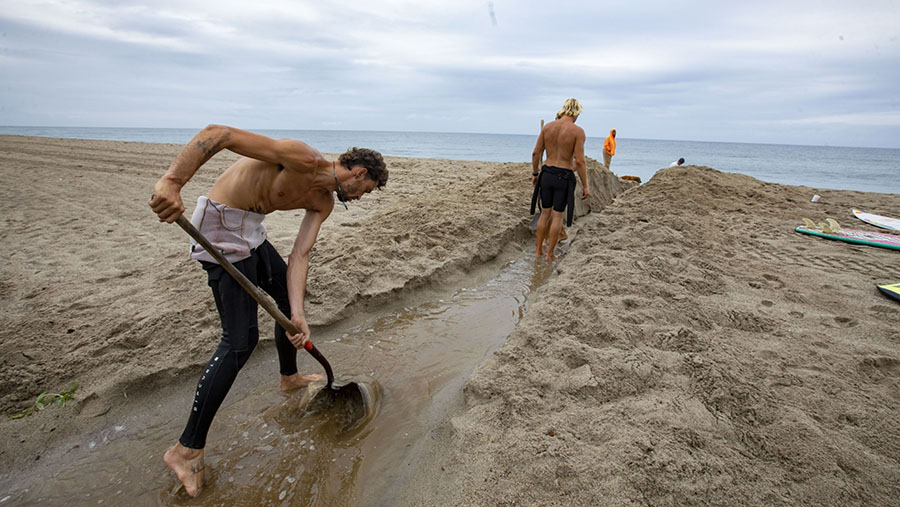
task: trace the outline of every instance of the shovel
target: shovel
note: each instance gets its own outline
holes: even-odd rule
[[[372,413],[372,404],[371,393],[364,385],[354,382],[335,384],[333,372],[329,363],[312,342],[306,341],[304,348],[324,367],[327,377],[327,385],[316,394],[307,407],[309,411],[337,410],[337,421],[342,430],[352,429]],[[292,336],[300,333],[293,324],[277,307],[269,298],[227,260],[183,214],[176,220],[177,224],[218,261],[221,266]]]

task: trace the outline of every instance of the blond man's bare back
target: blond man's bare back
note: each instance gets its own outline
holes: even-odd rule
[[[574,170],[573,163],[575,157],[577,144],[579,137],[584,138],[584,131],[572,121],[568,121],[564,119],[560,119],[551,122],[545,125],[540,134],[543,139],[543,146],[547,156],[545,163],[547,165]]]
[[[535,187],[534,196],[537,197],[539,191],[543,192],[544,187],[538,185],[548,166],[559,168],[551,171],[568,170],[576,172],[582,181],[582,200],[590,196],[584,154],[585,132],[574,123],[578,117],[563,113],[558,119],[549,123],[542,128],[532,154],[532,183]],[[555,259],[554,248],[559,238],[562,225],[563,210],[558,209],[557,204],[553,204],[552,213],[542,213],[536,230],[537,236],[536,257],[542,257],[544,240],[548,240],[548,249],[545,259],[549,261]],[[546,207],[548,201],[557,202],[557,190],[551,187],[550,196],[540,195],[543,203]],[[547,158],[544,167],[540,167],[542,154],[546,152]],[[571,205],[574,195],[570,194],[567,205]],[[571,194],[574,190],[575,186],[571,185],[568,190]],[[580,112],[580,106],[575,108]]]

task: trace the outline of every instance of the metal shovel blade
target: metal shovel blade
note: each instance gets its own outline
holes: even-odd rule
[[[356,428],[369,419],[374,411],[374,406],[371,393],[365,385],[355,382],[350,382],[345,384],[337,384],[327,385],[316,393],[306,407],[306,413],[320,413],[327,412],[341,432],[347,431]]]

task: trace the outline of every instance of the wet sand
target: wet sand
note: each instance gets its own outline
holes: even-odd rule
[[[410,505],[594,505],[632,502],[745,504],[852,503],[889,504],[900,495],[900,351],[900,306],[877,293],[874,284],[900,281],[899,252],[827,241],[792,232],[804,216],[820,221],[829,216],[856,229],[849,207],[900,217],[897,195],[781,186],[699,166],[662,170],[651,181],[631,189],[607,172],[592,179],[593,211],[578,220],[568,250],[555,265],[558,271],[529,298],[528,308],[502,347],[476,369],[453,398],[440,402],[448,410],[418,439],[418,450],[404,465],[413,471],[396,475],[392,499]],[[191,382],[218,340],[218,322],[202,271],[186,257],[186,241],[178,228],[157,223],[146,206],[149,189],[177,152],[179,146],[0,136],[0,191],[6,206],[0,236],[8,261],[0,274],[2,301],[0,406],[6,414],[27,407],[41,391],[62,391],[77,380],[76,399],[66,407],[0,423],[0,490],[17,488],[37,478],[52,479],[84,449],[88,436],[103,435],[114,444],[116,423],[129,413],[153,410],[154,399]],[[335,213],[324,226],[311,260],[308,312],[322,334],[361,311],[373,314],[419,292],[454,286],[513,246],[529,256],[530,166],[522,164],[388,158],[391,178],[387,189]],[[301,213],[277,213],[266,220],[272,243],[283,253],[289,250]],[[189,207],[235,157],[222,153],[205,166],[183,193]],[[261,352],[275,356],[266,332]],[[177,410],[158,417],[183,418]]]
[[[525,311],[528,293],[552,274],[552,267],[523,258],[521,249],[511,248],[473,273],[464,286],[416,291],[415,297],[401,298],[372,312],[359,312],[335,325],[317,329],[318,346],[327,352],[339,378],[364,383],[373,396],[372,416],[348,431],[341,431],[335,407],[309,415],[306,401],[316,389],[283,395],[275,390],[276,354],[269,341],[253,354],[217,416],[207,450],[207,482],[200,501],[205,505],[262,505],[281,502],[293,505],[395,505],[399,497],[396,485],[410,476],[409,462],[421,459],[430,441],[430,431],[460,405],[463,383],[476,366],[503,343]],[[196,378],[174,382],[143,402],[130,403],[130,412],[114,415],[115,424],[81,438],[80,447],[39,467],[33,476],[44,475],[52,480],[21,481],[10,491],[12,504],[89,505],[103,499],[119,503],[126,498],[135,505],[192,504],[183,494],[170,495],[173,482],[170,472],[159,464],[159,449],[166,449],[181,431]]]

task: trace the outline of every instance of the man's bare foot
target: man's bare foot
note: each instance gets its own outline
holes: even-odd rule
[[[204,449],[192,449],[185,447],[179,442],[178,442],[164,454],[164,460],[167,465],[176,475],[177,479],[181,482],[189,496],[194,497],[199,493],[203,485],[204,471],[205,467],[203,461]]]
[[[545,258],[546,261],[553,261],[557,259],[557,257],[554,253],[550,252],[548,252]]]
[[[279,388],[283,392],[289,392],[306,386],[313,382],[321,381],[326,378],[319,374],[305,375],[301,375],[297,373],[292,375],[282,375]]]
[[[561,228],[558,241],[563,241],[568,239],[568,236],[565,228]]]

